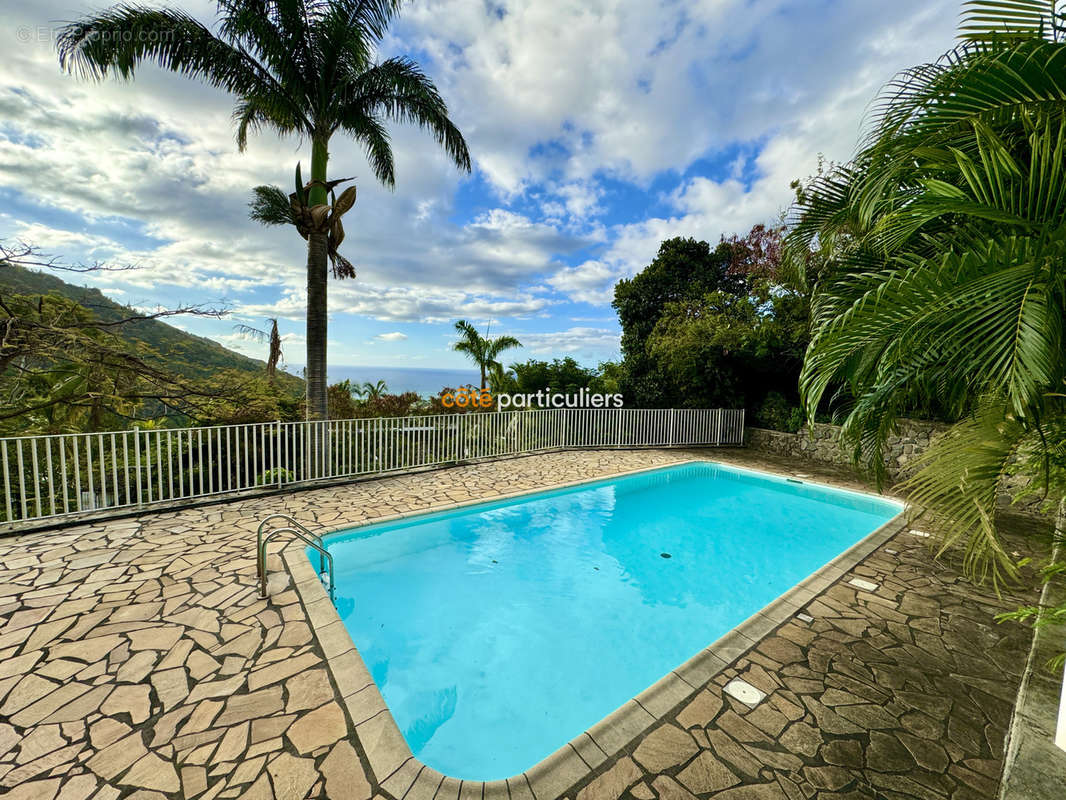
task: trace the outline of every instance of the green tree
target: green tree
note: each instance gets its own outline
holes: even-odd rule
[[[647,342],[666,306],[670,303],[702,296],[706,293],[722,289],[734,293],[744,292],[744,281],[729,273],[728,251],[721,247],[712,249],[708,242],[679,237],[663,241],[654,260],[633,278],[620,281],[616,286],[612,305],[617,313],[622,330],[621,345],[624,372],[623,389],[627,401],[640,407],[660,407],[670,405],[673,398],[669,390],[669,379],[647,350]]]
[[[1066,56],[1061,15],[1052,0],[979,0],[966,4],[957,46],[938,61],[902,72],[884,91],[869,138],[852,161],[817,178],[800,193],[796,224],[787,241],[787,262],[801,274],[812,257],[817,265],[812,340],[801,375],[801,389],[809,418],[831,393],[845,398],[843,432],[858,459],[881,475],[883,449],[901,411],[934,401],[958,422],[925,456],[922,468],[906,484],[915,505],[937,511],[945,521],[945,544],[965,542],[967,567],[977,576],[1013,573],[1016,565],[996,534],[997,496],[1003,493],[1011,463],[1020,457],[1033,468],[1046,489],[1057,491],[1046,466],[1061,456],[1066,443],[1063,397],[1066,368],[1063,333],[1066,300]]]
[[[412,60],[398,57],[374,63],[375,50],[400,6],[400,0],[227,0],[218,3],[216,33],[182,10],[121,4],[66,26],[58,39],[61,66],[98,80],[112,73],[128,80],[143,61],[200,80],[236,96],[237,146],[243,150],[248,133],[267,126],[282,135],[296,135],[311,141],[311,180],[304,186],[298,176],[295,197],[290,199],[275,187],[258,187],[253,212],[261,222],[293,223],[308,242],[307,275],[307,413],[310,418],[326,418],[327,264],[332,256],[335,274],[352,276],[355,270],[335,252],[343,236],[339,215],[354,202],[354,189],[327,205],[328,195],[339,182],[328,180],[329,142],[338,131],[364,145],[374,177],[390,187],[395,184],[394,161],[385,122],[413,123],[429,130],[459,168],[469,172],[470,159],[466,144],[436,87]]]
[[[581,388],[588,388],[595,376],[595,370],[582,367],[572,356],[561,359],[555,359],[551,362],[532,359],[522,363],[514,363],[511,367],[516,377],[514,392],[526,394],[549,389],[555,392],[567,394],[577,393]]]
[[[781,228],[757,225],[743,237],[723,237],[714,249],[707,242],[680,238],[664,241],[651,264],[631,279],[618,282],[613,303],[622,329],[621,387],[628,403],[641,407],[698,407],[751,404],[772,390],[796,395],[795,385],[806,340],[807,314],[806,294],[785,282],[780,273]]]
[[[805,297],[796,292],[757,283],[748,294],[739,295],[723,291],[711,292],[695,300],[667,304],[646,344],[646,351],[667,378],[674,404],[681,408],[742,407],[755,409],[768,394],[786,392],[796,400],[795,387],[807,341],[808,308]]]
[[[55,258],[42,256],[36,247],[0,242],[0,432],[16,434],[99,431],[155,422],[177,424],[210,422],[226,404],[249,408],[262,406],[245,398],[260,395],[260,376],[240,367],[253,367],[257,363],[166,325],[162,320],[179,315],[220,316],[222,312],[192,306],[146,313],[113,303],[95,291],[81,289],[25,267],[46,267],[79,273],[113,268],[102,265],[68,265]],[[272,381],[268,394],[276,395],[275,406],[284,402],[296,379]]]
[[[602,394],[612,395],[622,393],[623,370],[621,362],[600,362],[597,367],[593,378],[589,385],[590,391]]]
[[[499,364],[498,357],[505,350],[522,347],[521,343],[513,336],[503,336],[492,338],[483,337],[474,326],[465,320],[460,320],[455,323],[455,330],[461,337],[453,346],[454,350],[464,353],[479,367],[481,380],[480,386],[481,390],[486,390],[488,373]]]

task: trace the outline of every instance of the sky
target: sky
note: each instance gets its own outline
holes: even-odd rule
[[[474,171],[460,175],[428,134],[413,127],[391,126],[397,180],[394,192],[376,184],[359,146],[337,134],[331,145],[331,177],[355,176],[358,193],[341,251],[357,268],[357,279],[329,283],[329,364],[459,368],[468,364],[452,349],[454,320],[466,318],[491,335],[512,334],[524,344],[513,359],[572,357],[587,365],[618,358],[619,328],[610,303],[614,284],[647,266],[666,237],[689,236],[709,241],[779,219],[791,201],[790,181],[815,173],[820,157],[843,162],[852,154],[876,94],[900,69],[935,59],[952,45],[961,0],[410,0],[382,43],[378,59],[404,54],[417,60],[438,86],[470,148]],[[287,365],[295,372],[304,364],[305,245],[293,228],[265,228],[247,219],[252,186],[275,183],[289,192],[297,160],[309,164],[310,144],[263,131],[240,154],[235,143],[231,98],[218,90],[146,65],[132,81],[90,82],[59,70],[54,30],[102,6],[96,2],[0,0],[4,59],[0,60],[0,240],[28,242],[66,261],[137,265],[137,269],[76,276],[116,300],[141,308],[200,303],[229,310],[224,319],[174,318],[173,324],[259,358],[266,348],[235,333],[237,323],[261,327],[278,317]],[[214,19],[214,2],[176,3],[208,24]]]

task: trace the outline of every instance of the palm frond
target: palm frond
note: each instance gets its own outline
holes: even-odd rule
[[[391,58],[365,71],[357,76],[345,87],[338,105],[337,127],[351,128],[352,121],[362,116],[374,118],[381,117],[397,122],[413,124],[430,131],[461,171],[471,171],[471,162],[467,145],[461,133],[448,116],[447,106],[436,87],[415,62],[405,58]]]
[[[801,392],[810,418],[831,402],[843,413],[843,437],[856,459],[884,477],[883,451],[899,416],[912,408],[933,407],[959,423],[923,457],[920,470],[904,485],[913,502],[944,518],[947,545],[963,543],[970,574],[997,580],[1013,569],[995,534],[996,502],[1010,463],[1051,449],[1041,433],[1063,419],[1063,408],[1051,398],[1066,376],[1066,48],[1048,26],[1059,4],[1042,0],[986,0],[967,4],[960,45],[937,62],[905,71],[886,88],[875,108],[869,135],[851,163],[819,176],[799,193],[785,247],[786,261],[799,269],[812,261],[820,268],[812,305],[812,335],[801,377]]]
[[[963,17],[959,29],[960,38],[968,41],[985,42],[1038,37],[1061,38],[1066,17],[1062,10],[1062,0],[968,0],[964,5]]]
[[[253,189],[254,198],[249,204],[251,210],[249,215],[251,219],[265,225],[296,225],[297,223],[289,197],[280,187],[269,185],[261,185]]]
[[[395,164],[388,131],[379,119],[366,114],[358,113],[341,119],[340,127],[348,136],[364,145],[367,159],[376,178],[383,184],[391,188],[395,186]]]
[[[238,94],[259,88],[267,77],[261,67],[245,53],[216,36],[192,16],[177,9],[159,9],[133,4],[119,4],[95,16],[65,26],[58,37],[57,46],[62,69],[100,80],[113,71],[126,80],[132,78],[138,65],[146,60],[166,70],[203,80],[212,85]]]
[[[981,580],[990,577],[995,581],[1015,574],[1015,564],[997,536],[995,526],[999,496],[1004,490],[1003,483],[1008,467],[1021,449],[1036,442],[1032,432],[1009,415],[997,397],[991,396],[983,399],[973,416],[959,422],[932,443],[916,462],[918,470],[899,487],[907,493],[913,509],[912,514],[930,512],[936,517],[941,537],[941,552],[954,545],[962,543],[967,572]]]

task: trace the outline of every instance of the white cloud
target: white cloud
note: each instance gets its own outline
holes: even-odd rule
[[[545,320],[543,326],[563,328],[571,321],[561,298],[606,308],[616,282],[648,264],[664,238],[686,234],[711,241],[771,219],[790,202],[789,181],[813,171],[819,153],[845,160],[858,138],[861,118],[879,87],[901,68],[937,57],[951,43],[960,0],[898,0],[894,3],[844,2],[812,7],[801,0],[543,0],[423,0],[406,6],[382,54],[414,53],[440,88],[471,147],[479,182],[467,185],[428,134],[407,125],[391,128],[398,176],[395,193],[375,184],[358,145],[335,136],[329,162],[336,175],[355,175],[359,199],[345,220],[347,236],[341,250],[357,267],[358,279],[330,284],[331,324],[367,317],[392,323],[438,323],[455,319]],[[277,316],[301,326],[304,316],[304,242],[290,229],[261,229],[246,218],[251,186],[267,182],[289,188],[297,159],[307,160],[307,145],[263,133],[240,155],[234,145],[230,98],[213,89],[149,67],[132,82],[87,83],[59,72],[54,48],[48,42],[9,46],[0,73],[0,183],[15,199],[0,216],[0,237],[17,234],[65,257],[139,264],[135,273],[95,273],[84,280],[139,302],[184,301],[186,292],[230,298],[240,318]],[[94,5],[46,0],[7,9],[8,30],[76,18]],[[588,354],[617,348],[616,334],[606,327],[523,335],[541,348],[583,347]],[[214,3],[194,0],[182,5],[206,21],[213,17]]]
[[[529,352],[534,355],[543,357],[547,356],[556,357],[569,355],[586,362],[594,362],[618,358],[620,337],[617,331],[602,328],[573,327],[561,331],[534,333],[519,333],[515,334]]]
[[[373,337],[375,340],[385,342],[394,342],[407,340],[408,336],[401,332],[391,332],[379,334]]]

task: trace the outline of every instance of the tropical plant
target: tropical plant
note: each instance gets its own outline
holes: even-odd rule
[[[373,383],[368,381],[362,384],[360,396],[367,401],[374,401],[379,399],[388,393],[388,388],[385,380],[379,380]]]
[[[487,376],[488,386],[492,395],[497,395],[505,393],[512,393],[517,391],[517,380],[513,369],[519,365],[513,365],[511,369],[505,368],[501,363],[497,362],[489,367]]]
[[[455,323],[455,330],[461,337],[454,345],[454,350],[465,354],[480,368],[480,390],[485,391],[487,384],[487,378],[490,371],[499,364],[498,357],[505,350],[522,347],[521,343],[513,336],[500,336],[491,339],[481,335],[474,325],[465,320],[460,320]]]
[[[1012,463],[1020,459],[1035,472],[1045,491],[1055,491],[1045,467],[1063,448],[1066,288],[1066,56],[1059,2],[1048,0],[978,0],[966,3],[957,46],[935,63],[906,70],[886,88],[876,109],[872,131],[851,163],[823,173],[800,193],[795,225],[786,242],[786,263],[801,274],[812,257],[818,266],[814,295],[813,336],[800,378],[808,419],[829,402],[843,416],[843,435],[856,456],[883,477],[883,450],[900,414],[916,406],[935,404],[957,424],[922,457],[920,470],[904,484],[915,506],[937,513],[943,520],[944,546],[965,542],[966,565],[975,576],[1014,574],[1016,565],[996,534],[997,501]]]
[[[344,234],[339,217],[356,200],[353,186],[327,204],[328,196],[341,181],[327,179],[330,138],[338,131],[364,145],[373,175],[389,187],[395,184],[394,159],[385,122],[413,123],[430,131],[461,171],[470,171],[470,158],[464,138],[448,116],[446,104],[433,83],[412,60],[400,57],[374,63],[375,50],[400,6],[400,0],[220,0],[215,32],[182,10],[121,4],[66,26],[57,40],[62,67],[99,80],[112,72],[127,80],[144,61],[199,80],[236,96],[237,146],[243,151],[249,133],[267,126],[280,134],[304,137],[311,142],[310,181],[304,184],[297,169],[295,198],[274,187],[258,187],[252,204],[254,218],[269,224],[294,224],[307,241],[307,413],[310,418],[324,418],[328,415],[326,377],[327,323],[327,262],[332,258],[337,276],[354,276],[354,269],[335,252]]]

